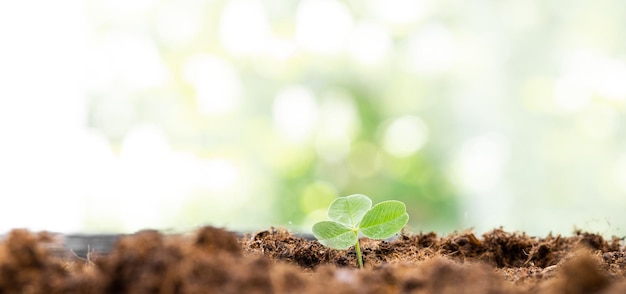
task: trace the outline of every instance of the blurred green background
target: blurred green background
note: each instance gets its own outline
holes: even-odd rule
[[[626,108],[626,2],[614,0],[591,1],[317,0],[218,0],[66,1],[30,1],[0,4],[0,36],[8,45],[0,50],[0,76],[7,86],[0,90],[0,126],[5,142],[0,148],[2,230],[21,226],[48,230],[123,232],[146,228],[185,230],[204,224],[222,225],[237,230],[256,230],[273,225],[306,232],[314,222],[325,219],[325,209],[334,198],[361,192],[375,200],[396,199],[407,203],[411,230],[448,232],[472,227],[479,232],[500,226],[533,234],[570,233],[575,227],[624,236],[626,177],[626,147],[624,119]]]

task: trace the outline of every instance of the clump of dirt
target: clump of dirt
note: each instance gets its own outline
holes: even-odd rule
[[[322,246],[319,242],[294,235],[283,229],[271,229],[240,237],[224,230],[212,227],[204,227],[191,234],[165,234],[150,230],[120,237],[108,253],[95,256],[91,255],[87,260],[54,254],[50,249],[55,241],[52,235],[45,233],[31,233],[24,230],[13,230],[0,245],[0,293],[626,293],[626,251],[620,239],[605,240],[599,235],[581,232],[569,237],[548,235],[544,238],[530,237],[523,233],[511,233],[498,228],[479,237],[468,231],[440,237],[433,233],[408,234],[403,233],[394,240],[385,241],[361,239],[365,270],[357,270],[355,249],[339,251]]]

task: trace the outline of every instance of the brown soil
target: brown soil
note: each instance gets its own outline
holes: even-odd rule
[[[433,233],[413,235],[404,234],[391,241],[361,240],[365,265],[365,270],[357,270],[354,250],[339,251],[326,248],[316,241],[295,236],[284,230],[272,229],[243,237],[212,227],[205,227],[192,234],[180,235],[165,235],[155,231],[145,231],[122,237],[117,241],[109,253],[98,256],[90,255],[87,260],[54,254],[51,249],[58,240],[52,235],[45,233],[34,234],[23,230],[13,230],[0,245],[0,293],[623,293],[626,293],[626,250],[617,238],[607,241],[598,235],[580,232],[571,237],[553,236],[538,238],[497,229],[478,237],[469,231],[440,237]]]

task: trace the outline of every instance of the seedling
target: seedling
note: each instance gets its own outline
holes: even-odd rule
[[[372,239],[385,239],[390,237],[397,233],[405,226],[408,221],[409,217],[407,213],[405,204],[399,201],[390,200],[381,202],[372,207],[372,200],[364,195],[356,194],[345,197],[339,197],[330,204],[327,215],[331,221],[324,221],[316,223],[313,227],[313,234],[318,239],[321,244],[335,249],[342,250],[346,249],[354,245],[356,251],[359,268],[363,269],[363,262],[358,238],[359,232],[363,235]]]

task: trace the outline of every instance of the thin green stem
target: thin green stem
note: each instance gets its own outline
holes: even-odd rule
[[[363,269],[363,263],[362,256],[359,243],[358,236],[358,231],[354,233],[357,235],[357,240],[355,246],[356,253],[357,257],[357,261],[360,269]]]

